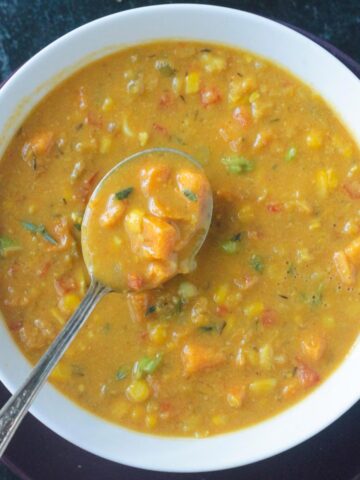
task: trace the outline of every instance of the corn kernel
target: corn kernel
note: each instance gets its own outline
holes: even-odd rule
[[[186,76],[185,81],[185,93],[188,94],[193,94],[198,92],[200,88],[200,77],[199,73],[195,72],[191,72]]]
[[[139,142],[141,147],[145,146],[147,143],[149,138],[149,134],[148,133],[144,131],[145,132],[140,132],[138,135]]]
[[[144,216],[144,212],[138,209],[133,209],[126,215],[125,220],[125,226],[127,230],[133,233],[141,233],[142,229],[142,221]]]
[[[274,378],[267,378],[269,379],[264,379],[258,380],[249,384],[249,388],[250,392],[257,394],[265,394],[271,391],[275,388],[277,384],[277,380]]]
[[[306,137],[306,142],[309,147],[315,149],[317,149],[321,147],[323,142],[323,137],[321,133],[321,132],[313,130],[311,131],[310,131]]]
[[[114,103],[113,99],[110,97],[106,97],[102,105],[102,111],[106,112],[110,111],[113,107]]]
[[[99,151],[100,154],[105,154],[109,153],[112,143],[112,137],[108,135],[104,135],[106,136],[102,136],[100,140]]]
[[[128,123],[127,117],[125,117],[123,118],[122,129],[124,134],[129,137],[133,137],[136,135],[130,127]]]
[[[179,95],[181,94],[183,90],[184,82],[183,78],[182,78],[175,76],[172,81],[172,88],[173,92],[177,95]]]
[[[338,179],[333,169],[329,168],[330,169],[325,169],[318,171],[316,179],[319,193],[321,197],[325,198],[329,192],[333,191],[338,185]]]
[[[167,326],[164,324],[158,324],[151,326],[149,333],[150,340],[155,343],[159,345],[164,344],[167,338]]]
[[[266,344],[259,349],[259,363],[262,368],[267,370],[271,369],[272,365],[273,355],[273,350],[271,346],[272,345]]]
[[[119,236],[115,235],[113,238],[114,244],[119,247],[120,246],[122,245],[122,240]]]
[[[139,403],[146,401],[149,397],[151,392],[150,389],[149,385],[147,384],[145,380],[136,380],[127,387],[126,392],[128,399],[134,402]]]
[[[148,428],[153,428],[156,426],[157,422],[157,416],[154,414],[147,414],[145,418],[145,423]]]
[[[229,288],[228,284],[223,284],[219,286],[215,293],[213,298],[215,303],[218,304],[224,304],[227,297],[229,290]]]
[[[65,295],[59,300],[58,306],[60,310],[64,313],[69,315],[73,313],[76,309],[80,303],[80,297],[77,295],[73,293],[69,293]]]
[[[64,381],[68,380],[70,376],[70,372],[68,368],[62,363],[59,363],[54,369],[51,374],[51,379],[54,380],[60,381]]]
[[[260,93],[256,91],[252,93],[249,97],[249,102],[252,103],[253,103],[260,98]]]
[[[189,282],[182,282],[179,287],[178,292],[179,296],[185,299],[189,299],[195,297],[198,293],[196,286]]]
[[[223,71],[226,67],[226,62],[225,58],[221,57],[222,56],[215,55],[209,52],[204,52],[201,56],[201,62],[204,67],[205,71],[209,72],[210,73],[219,72]]]
[[[310,254],[308,249],[306,248],[301,248],[303,249],[299,249],[296,251],[297,263],[299,264],[313,260],[313,256]]]
[[[34,204],[31,204],[28,208],[28,212],[29,214],[33,214],[34,213],[36,208]]]
[[[326,316],[322,318],[321,322],[324,327],[327,328],[331,329],[332,328],[335,326],[335,320],[333,316]]]
[[[221,414],[217,414],[212,417],[212,423],[216,426],[222,426],[226,425],[228,418],[226,415]]]
[[[244,399],[245,393],[245,387],[243,386],[238,386],[240,387],[235,387],[230,390],[227,394],[226,398],[228,403],[230,407],[235,408],[240,408],[242,404]]]
[[[316,230],[320,228],[321,226],[321,224],[319,220],[312,220],[314,221],[310,222],[309,227],[308,227],[310,231]]]
[[[259,360],[259,356],[258,352],[254,349],[251,348],[251,349],[246,350],[246,357],[249,362],[252,366],[258,366]]]
[[[254,318],[260,315],[264,310],[264,304],[261,302],[255,302],[251,304],[250,304],[244,308],[244,313],[247,317],[252,318]]]

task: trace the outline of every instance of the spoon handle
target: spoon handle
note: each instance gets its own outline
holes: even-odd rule
[[[93,280],[85,296],[81,302],[78,308],[68,321],[62,330],[31,372],[23,384],[7,402],[0,411],[0,458],[28,410],[40,389],[57,363],[100,299],[111,290],[106,287],[94,280]]]

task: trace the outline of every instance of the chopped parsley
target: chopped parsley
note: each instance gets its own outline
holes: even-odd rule
[[[132,187],[128,187],[115,193],[115,196],[117,200],[123,200],[129,197],[129,195],[133,192],[134,188]]]
[[[245,173],[250,172],[254,169],[254,163],[242,156],[236,155],[232,156],[228,156],[221,159],[222,164],[225,165],[227,171],[232,174],[241,174]]]
[[[265,267],[264,264],[263,258],[260,256],[255,254],[251,256],[250,260],[250,264],[251,266],[256,272],[261,273],[263,272]]]
[[[41,235],[44,239],[53,245],[57,245],[57,241],[48,233],[44,225],[37,225],[30,222],[24,221],[22,221],[21,224],[24,228],[32,233],[36,233]]]
[[[183,194],[184,194],[186,198],[193,202],[196,202],[198,198],[196,193],[192,192],[191,190],[185,189],[184,191],[183,189]]]

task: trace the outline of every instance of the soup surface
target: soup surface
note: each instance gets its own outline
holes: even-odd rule
[[[82,218],[89,196],[101,178],[122,159],[142,149],[158,146],[178,148],[194,156],[203,165],[214,195],[214,213],[210,232],[197,257],[197,268],[189,275],[178,275],[163,286],[148,292],[109,295],[102,300],[51,376],[52,382],[74,401],[97,414],[127,427],[158,434],[204,436],[240,428],[267,418],[301,399],[332,372],[356,340],[360,325],[360,187],[359,150],[334,113],[319,96],[285,70],[248,53],[216,45],[169,41],[133,47],[91,64],[60,85],[32,112],[11,142],[3,158],[0,171],[0,305],[14,338],[28,359],[34,363],[58,333],[83,296],[90,281],[82,259],[80,237]],[[112,255],[99,239],[99,250],[105,259]]]

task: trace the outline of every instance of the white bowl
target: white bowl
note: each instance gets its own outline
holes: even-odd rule
[[[81,66],[121,47],[157,39],[192,39],[223,43],[242,48],[264,56],[287,68],[320,93],[332,106],[360,144],[360,82],[347,68],[325,50],[303,36],[277,23],[249,13],[224,8],[202,5],[181,5],[177,4],[135,9],[96,20],[64,36],[44,49],[18,70],[0,91],[0,155],[16,130],[33,107],[51,88]],[[81,409],[49,385],[45,386],[30,411],[48,427],[69,441],[95,454],[114,461],[146,469],[179,472],[209,471],[244,465],[277,454],[311,437],[339,417],[360,398],[360,383],[354,375],[360,368],[360,342],[358,341],[336,372],[309,396],[293,407],[255,426],[231,433],[203,439],[166,438],[137,433],[109,423]],[[0,321],[0,379],[12,393],[18,387],[30,371],[30,366],[16,346],[4,324]]]

